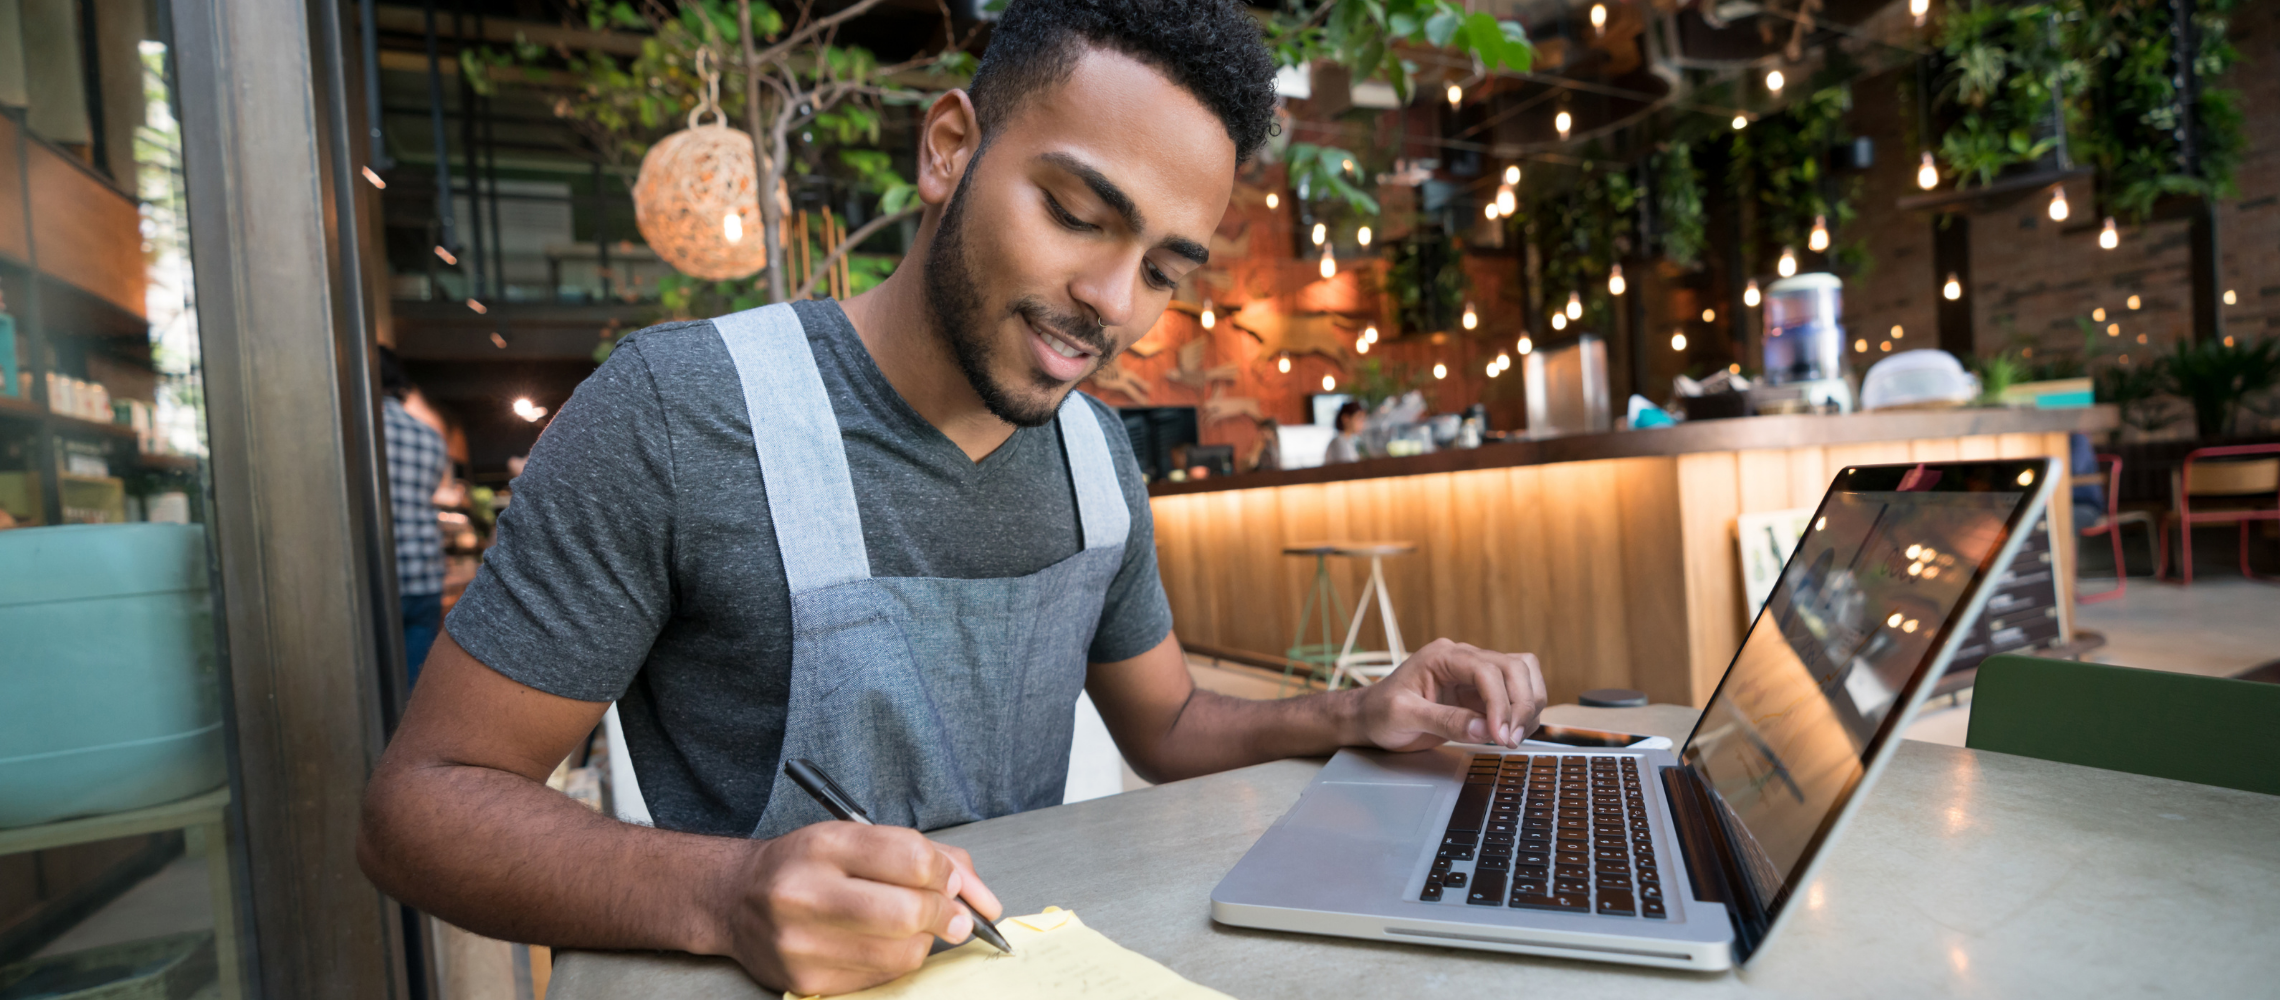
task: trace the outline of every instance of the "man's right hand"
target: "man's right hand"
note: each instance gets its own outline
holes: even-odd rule
[[[772,840],[751,842],[740,874],[730,881],[715,912],[721,916],[721,948],[761,982],[780,985],[799,995],[846,993],[878,985],[916,969],[928,955],[934,938],[963,943],[973,932],[972,917],[952,900],[961,894],[993,922],[1002,914],[1002,905],[976,875],[966,851],[932,841],[908,828],[826,821]]]

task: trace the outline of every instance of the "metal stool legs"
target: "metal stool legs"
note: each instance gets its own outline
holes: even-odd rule
[[[1343,613],[1334,582],[1327,570],[1327,553],[1315,552],[1316,574],[1302,607],[1301,617],[1292,644],[1286,652],[1286,662],[1277,697],[1282,697],[1290,682],[1295,665],[1303,661],[1311,667],[1304,683],[1308,685],[1333,670],[1336,663],[1332,618],[1342,618]],[[1317,625],[1320,631],[1319,642],[1306,642],[1310,621]]]
[[[1329,688],[1335,690],[1349,677],[1361,682],[1373,682],[1392,672],[1406,657],[1406,651],[1382,572],[1382,556],[1372,554],[1371,573],[1349,627],[1345,641],[1336,660]],[[1388,646],[1388,650],[1355,652],[1354,648],[1373,596],[1376,600]]]

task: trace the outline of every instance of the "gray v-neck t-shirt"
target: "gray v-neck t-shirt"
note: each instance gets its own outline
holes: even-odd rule
[[[791,663],[790,599],[737,372],[713,324],[697,320],[652,327],[628,337],[560,410],[533,450],[480,572],[447,619],[448,632],[474,657],[507,677],[549,693],[585,701],[617,701],[643,798],[658,826],[713,834],[746,835],[766,807],[785,727]],[[1025,576],[1079,553],[1082,543],[1076,500],[1056,423],[1020,430],[978,463],[910,408],[881,373],[835,301],[795,302],[840,427],[873,576],[975,579]],[[1171,617],[1158,572],[1144,481],[1115,412],[1088,397],[1106,433],[1131,514],[1131,530],[1090,651],[1092,662],[1122,661],[1151,649],[1171,631]]]

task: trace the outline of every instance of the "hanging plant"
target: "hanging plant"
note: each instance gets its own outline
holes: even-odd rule
[[[1635,228],[1633,212],[1641,192],[1626,173],[1599,170],[1590,165],[1597,156],[1597,149],[1587,151],[1587,158],[1567,190],[1545,191],[1533,205],[1530,217],[1540,263],[1539,275],[1546,309],[1562,309],[1570,293],[1578,295],[1586,311],[1576,322],[1588,329],[1611,330],[1613,300],[1605,280],[1613,265],[1630,250]],[[1533,329],[1547,317],[1530,317],[1529,326]]]
[[[1827,256],[1839,265],[1863,271],[1873,263],[1864,241],[1836,238],[1858,215],[1857,203],[1862,184],[1860,177],[1838,178],[1830,174],[1829,151],[1852,140],[1844,121],[1852,105],[1850,85],[1838,84],[1813,91],[1776,114],[1766,116],[1733,138],[1742,187],[1758,202],[1758,230],[1762,238],[1775,245],[1804,249],[1816,219],[1825,219],[1833,237]]]
[[[1391,245],[1384,289],[1396,301],[1398,323],[1404,335],[1437,332],[1447,330],[1460,311],[1471,284],[1462,266],[1462,255],[1453,238],[1435,227],[1421,227],[1413,238]]]
[[[2190,58],[2196,77],[2205,82],[2192,109],[2199,163],[2189,164],[2179,134],[2188,110],[2179,89],[2174,6],[2169,0],[2121,0],[2090,8],[2077,37],[2082,58],[2092,66],[2087,93],[2088,120],[2082,132],[2086,156],[2098,167],[2101,200],[2116,215],[2133,222],[2144,222],[2158,199],[2170,195],[2204,197],[2228,195],[2247,145],[2236,91],[2204,85],[2230,70],[2239,55],[2226,38],[2234,0],[2199,0],[2193,27],[2198,49]]]
[[[1650,167],[1654,181],[1654,213],[1659,226],[1658,235],[1663,256],[1672,262],[1689,269],[1699,266],[1707,243],[1707,228],[1701,174],[1694,162],[1692,144],[1685,141],[1675,141],[1651,158]]]
[[[1961,112],[1941,138],[1941,157],[1963,187],[1989,184],[2011,167],[2035,163],[2060,143],[2067,123],[2058,116],[2070,114],[2085,80],[2083,64],[2067,49],[2067,35],[2082,18],[2079,0],[2011,5],[1974,0],[1969,6],[1949,9],[1940,33],[1941,52],[1946,64],[1940,75],[1939,105]]]

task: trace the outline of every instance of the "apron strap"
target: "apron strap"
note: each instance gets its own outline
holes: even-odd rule
[[[1078,505],[1085,549],[1121,547],[1129,536],[1131,514],[1116,473],[1114,460],[1095,412],[1083,392],[1072,390],[1065,399],[1058,415],[1066,457]]]
[[[796,594],[870,577],[870,565],[839,426],[801,321],[791,305],[784,302],[713,319],[736,367],[742,387],[771,517],[790,591]]]

